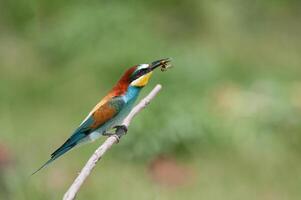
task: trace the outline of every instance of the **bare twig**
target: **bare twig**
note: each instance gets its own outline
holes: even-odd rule
[[[74,181],[68,190],[65,194],[63,198],[63,200],[71,200],[75,199],[77,193],[84,182],[90,174],[93,168],[94,168],[96,164],[102,157],[106,152],[107,150],[111,148],[113,144],[118,143],[119,140],[124,133],[125,135],[125,131],[126,130],[122,129],[120,130],[124,132],[119,132],[118,135],[113,135],[107,138],[105,142],[95,151],[79,174]],[[146,107],[162,88],[162,86],[158,84],[150,93],[135,106],[129,114],[124,120],[122,125],[124,125],[127,129],[135,115],[137,115],[140,111]]]

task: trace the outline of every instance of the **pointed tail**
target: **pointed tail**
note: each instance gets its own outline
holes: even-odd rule
[[[39,171],[45,167],[58,158],[70,150],[75,146],[75,144],[73,145],[67,145],[66,143],[63,145],[53,153],[51,154],[51,158],[39,168],[30,175],[32,175],[36,174]]]
[[[31,176],[35,174],[39,171],[45,167],[53,161],[56,160],[52,158],[50,159],[39,168],[31,174]]]
[[[75,146],[78,144],[83,142],[83,139],[88,135],[84,132],[75,132],[70,138],[66,140],[64,144],[62,145],[55,151],[51,154],[51,158],[44,164],[34,172],[31,174],[33,175],[35,174],[42,169],[61,156],[70,150]]]

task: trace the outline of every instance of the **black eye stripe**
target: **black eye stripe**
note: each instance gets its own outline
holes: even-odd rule
[[[141,69],[135,72],[132,77],[132,81],[136,79],[149,72],[150,71],[152,71],[148,68],[145,68]]]
[[[145,74],[147,69],[140,69],[137,73],[138,75],[142,75]]]

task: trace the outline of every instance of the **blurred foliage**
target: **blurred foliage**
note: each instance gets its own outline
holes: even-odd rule
[[[301,114],[301,54],[300,0],[278,0],[182,1],[178,0],[154,1],[52,1],[14,0],[0,2],[0,111],[1,140],[12,152],[15,166],[0,174],[1,182],[9,190],[4,199],[58,199],[99,142],[85,146],[75,150],[28,181],[27,176],[58,146],[63,142],[81,121],[92,106],[109,90],[126,68],[135,64],[150,62],[159,58],[172,57],[175,68],[165,73],[156,72],[150,83],[141,96],[147,93],[157,83],[163,84],[163,90],[150,106],[133,121],[128,135],[115,147],[108,154],[84,187],[78,198],[97,199],[102,197],[108,199],[241,199],[300,199],[301,172],[300,168]],[[144,167],[151,159],[162,154],[171,155],[195,168],[196,176],[194,185],[174,190],[159,187],[147,178]]]

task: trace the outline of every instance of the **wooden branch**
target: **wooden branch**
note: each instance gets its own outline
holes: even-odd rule
[[[126,133],[126,129],[118,129],[116,134],[113,135],[107,138],[105,142],[97,149],[89,159],[86,164],[63,197],[63,200],[71,200],[75,199],[77,193],[84,182],[90,174],[93,169],[96,165],[96,164],[102,157],[106,152],[107,150],[111,148],[113,144],[118,143],[118,142],[122,135]],[[136,115],[147,106],[156,95],[161,90],[162,86],[158,84],[152,91],[133,108],[129,114],[124,120],[122,125],[124,125],[127,129],[130,124],[135,115]]]

